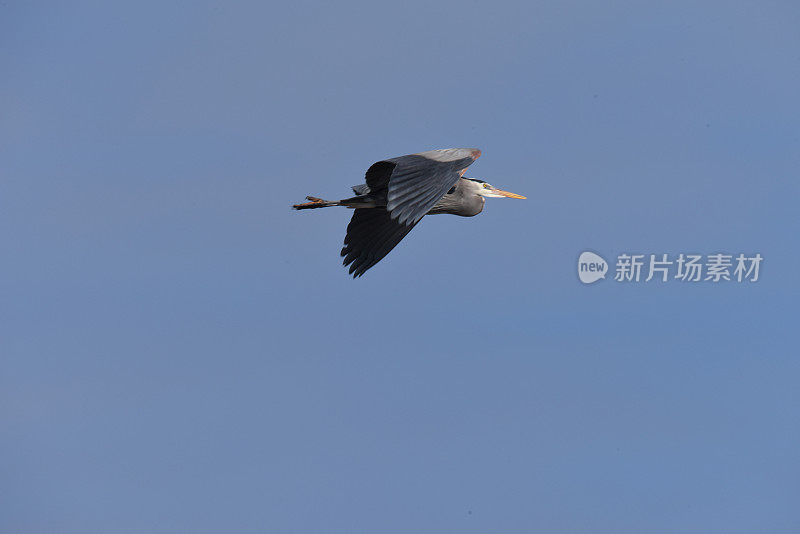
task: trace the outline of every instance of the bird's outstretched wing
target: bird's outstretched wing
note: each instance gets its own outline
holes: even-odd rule
[[[401,223],[391,217],[385,208],[356,208],[348,226],[343,248],[340,255],[344,257],[343,265],[350,265],[349,272],[354,278],[362,275],[390,252],[415,226],[416,221],[406,224]]]
[[[392,218],[403,224],[417,223],[458,180],[466,168],[480,156],[480,150],[472,148],[455,148],[435,150],[390,159],[373,164],[366,173],[366,182],[372,192],[387,189],[387,208]]]
[[[389,253],[413,228],[419,221],[459,179],[467,167],[482,154],[479,149],[456,148],[435,150],[379,161],[372,165],[366,173],[366,186],[354,186],[353,191],[358,194],[386,192],[387,208],[356,208],[348,227],[341,255],[345,266],[349,265],[349,273],[356,277],[361,276]]]

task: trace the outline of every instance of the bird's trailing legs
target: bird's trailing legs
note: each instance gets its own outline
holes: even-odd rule
[[[298,210],[319,208],[340,205],[340,201],[329,201],[315,197],[311,196],[306,196],[306,199],[310,201],[310,202],[293,205],[293,209]]]

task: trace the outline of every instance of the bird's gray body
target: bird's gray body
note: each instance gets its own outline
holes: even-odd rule
[[[485,204],[485,198],[474,193],[476,189],[481,188],[474,181],[463,178],[459,178],[455,185],[442,196],[427,213],[427,215],[440,214],[451,214],[460,216],[471,217],[481,213]],[[341,205],[354,208],[386,208],[389,199],[386,188],[373,194],[365,183],[351,187],[357,196],[339,201]]]
[[[327,201],[313,197],[306,197],[312,202],[295,205],[294,209],[306,209],[333,206],[343,206],[355,209],[348,227],[341,254],[352,275],[357,278],[388,254],[426,214],[450,214],[469,217],[479,214],[484,206],[484,196],[497,196],[490,192],[498,192],[506,196],[523,197],[499,190],[479,180],[462,178],[466,168],[480,156],[480,150],[472,148],[456,148],[435,150],[378,161],[366,171],[365,183],[352,187],[356,196],[338,201]]]

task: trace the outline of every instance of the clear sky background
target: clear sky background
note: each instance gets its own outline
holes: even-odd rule
[[[800,106],[800,4],[792,1],[708,2],[138,2],[2,3],[0,10],[0,530],[4,532],[481,532],[799,532],[800,526],[800,355],[798,350]],[[427,217],[389,256],[358,281],[348,278],[338,255],[350,213],[342,208],[295,213],[288,208],[308,194],[342,199],[375,160],[436,148],[466,146],[484,150],[467,174],[529,197],[526,201],[491,199],[476,218]],[[587,248],[612,260],[620,253],[759,253],[765,258],[758,283],[579,283],[575,260]]]

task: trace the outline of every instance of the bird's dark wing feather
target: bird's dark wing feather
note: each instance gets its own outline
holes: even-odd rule
[[[391,175],[395,168],[396,164],[393,160],[387,160],[385,161],[379,161],[373,164],[366,172],[365,179],[367,185],[372,192],[379,191],[387,188]]]
[[[354,277],[358,277],[385,257],[415,226],[416,222],[405,224],[393,219],[384,208],[360,208],[355,210],[348,227],[341,254],[344,258],[343,265],[350,265],[349,271]]]
[[[394,166],[388,180],[387,208],[393,218],[404,224],[417,223],[459,179],[467,167],[481,154],[478,149],[443,149],[389,159]],[[388,166],[375,167],[383,162],[378,162],[369,169],[374,173],[367,172],[367,182],[373,192],[377,189],[370,182],[371,177],[376,185],[383,182]]]

